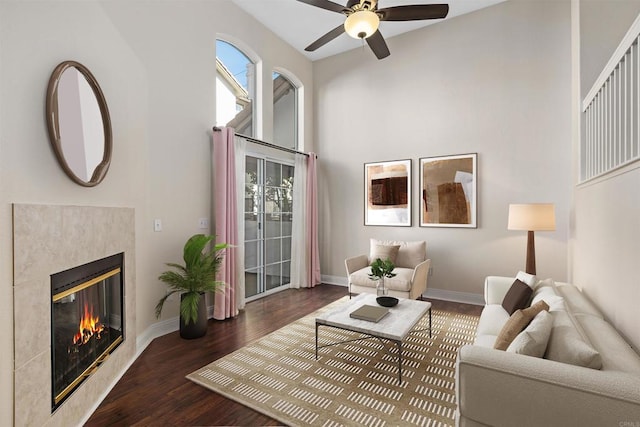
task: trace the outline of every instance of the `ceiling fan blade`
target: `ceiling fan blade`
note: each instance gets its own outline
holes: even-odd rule
[[[366,39],[367,43],[374,53],[378,59],[383,59],[390,55],[390,52],[386,43],[382,35],[378,29],[374,34]]]
[[[311,5],[316,7],[335,12],[339,13],[343,13],[349,10],[342,5],[326,0],[297,0],[300,2]]]
[[[311,44],[305,48],[305,51],[311,52],[326,44],[345,32],[343,23],[319,38]]]
[[[426,5],[407,5],[390,7],[377,10],[377,13],[381,15],[381,21],[409,21],[418,20],[439,19],[444,18],[448,15],[449,8],[449,4],[430,4]]]

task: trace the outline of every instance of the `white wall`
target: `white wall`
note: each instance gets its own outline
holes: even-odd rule
[[[554,1],[510,1],[387,40],[392,55],[379,62],[368,49],[358,49],[314,63],[316,111],[315,121],[320,173],[321,262],[323,274],[346,281],[344,263],[345,257],[368,252],[368,238],[427,241],[428,255],[432,260],[433,276],[429,278],[429,288],[481,295],[485,275],[513,275],[525,265],[526,233],[506,230],[509,203],[550,202],[556,205],[557,231],[536,233],[537,264],[539,276],[567,280],[567,243],[571,185],[570,159],[571,143],[570,3]],[[478,152],[479,202],[478,229],[418,228],[418,158]],[[363,163],[398,159],[413,159],[413,226],[409,228],[363,226]]]
[[[637,315],[637,306],[640,299],[640,286],[637,274],[637,268],[640,251],[640,220],[638,216],[640,209],[640,164],[636,163],[618,173],[614,173],[590,183],[576,187],[574,191],[574,204],[575,218],[572,228],[572,279],[603,311],[608,320],[632,343],[636,350],[640,349],[640,322]],[[586,95],[640,11],[640,1],[616,1],[614,8],[609,0],[575,2],[574,7],[578,7],[580,43],[579,72],[581,92],[579,102]],[[574,157],[578,156],[578,139],[574,143]],[[576,169],[574,175],[579,176]]]
[[[0,3],[0,197],[0,321],[4,325],[0,339],[0,414],[12,414],[13,324],[11,208],[14,202],[25,203],[134,207],[136,214],[137,331],[142,332],[155,323],[154,306],[165,290],[157,278],[167,261],[180,261],[183,243],[189,235],[199,232],[198,218],[210,215],[210,143],[215,114],[215,39],[218,32],[230,35],[252,47],[262,59],[266,74],[263,86],[267,114],[271,115],[271,70],[276,67],[287,68],[308,88],[312,83],[312,67],[310,62],[229,1],[142,1],[4,1]],[[79,187],[65,176],[50,148],[44,118],[45,91],[50,74],[57,64],[68,59],[78,60],[90,69],[102,87],[111,113],[114,146],[111,167],[103,183],[94,188]],[[307,149],[311,149],[311,123],[312,99],[307,95],[304,106],[310,116],[305,124]],[[165,309],[163,319],[177,316],[177,303],[174,299]],[[164,231],[153,233],[153,218],[162,218]],[[272,134],[270,119],[265,121],[265,139]]]

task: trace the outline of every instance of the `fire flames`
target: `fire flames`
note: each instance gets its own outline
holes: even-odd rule
[[[73,338],[73,344],[79,346],[85,344],[94,336],[99,340],[104,329],[104,325],[100,321],[99,316],[93,317],[93,310],[86,302],[84,305],[84,314],[80,321],[78,334],[77,332]]]

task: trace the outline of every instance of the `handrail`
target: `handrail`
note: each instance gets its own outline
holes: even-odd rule
[[[640,34],[640,14],[631,26],[619,45],[612,55],[608,62],[590,90],[585,97],[582,103],[582,110],[585,111],[617,67],[631,46],[633,45]]]
[[[583,101],[582,106],[582,131],[580,139],[579,161],[580,167],[578,182],[582,184],[636,162],[640,159],[640,14],[631,26]]]

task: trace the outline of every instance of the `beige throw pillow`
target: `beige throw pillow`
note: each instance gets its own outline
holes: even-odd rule
[[[570,315],[564,311],[556,311],[552,312],[554,322],[544,358],[564,363],[596,369],[602,369],[602,360],[599,352],[587,343],[573,322]]]
[[[506,350],[519,333],[523,330],[540,311],[548,311],[548,306],[543,300],[534,305],[525,309],[515,311],[503,326],[494,344],[494,348],[500,350]]]
[[[373,253],[372,252],[370,263],[372,263],[379,258],[384,261],[388,259],[393,263],[396,264],[397,257],[400,246],[398,245],[381,245],[377,244],[379,245],[375,245]]]
[[[426,260],[426,241],[403,241],[381,240],[371,238],[370,241],[370,250],[369,257],[371,261],[375,260],[374,256],[376,245],[392,246],[396,245],[400,246],[396,260],[394,263],[396,267],[407,268],[413,269],[420,263]]]
[[[410,241],[412,242],[407,242],[401,247],[402,251],[399,252],[398,259],[396,264],[400,267],[409,268],[415,268],[419,264],[427,259],[426,254],[426,241]]]
[[[543,310],[537,314],[531,322],[523,331],[519,333],[505,351],[541,358],[544,355],[551,332],[553,324],[553,316],[548,312]]]

